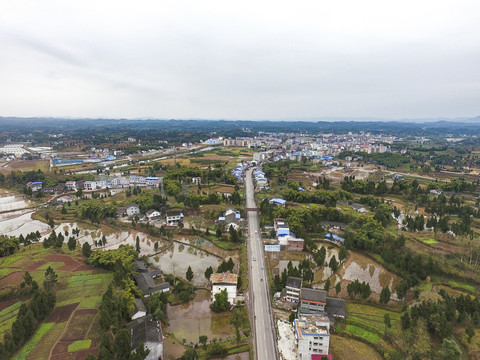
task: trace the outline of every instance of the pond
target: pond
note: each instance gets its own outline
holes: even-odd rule
[[[162,272],[176,275],[184,278],[188,268],[190,265],[194,274],[193,283],[195,285],[207,285],[208,282],[204,275],[205,270],[211,265],[215,272],[221,261],[220,259],[206,252],[191,246],[182,244],[175,242],[173,246],[164,252],[160,254],[150,257],[150,262],[162,270]]]
[[[228,323],[229,312],[221,313],[215,313],[210,310],[211,298],[211,294],[209,290],[201,289],[196,292],[194,300],[186,304],[173,306],[167,305],[167,312],[169,320],[169,324],[167,331],[174,334],[181,342],[184,338],[188,343],[197,343],[200,335],[206,335],[209,341],[214,338],[220,339],[224,339],[231,336],[230,326]]]

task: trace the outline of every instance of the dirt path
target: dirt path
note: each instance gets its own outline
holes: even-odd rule
[[[52,359],[54,349],[66,332],[69,326],[75,312],[78,306],[78,303],[77,305],[73,311],[72,311],[68,320],[62,333],[57,339],[56,341],[51,348],[48,358],[49,360]]]

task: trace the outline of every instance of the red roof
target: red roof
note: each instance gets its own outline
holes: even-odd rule
[[[328,354],[329,355],[313,354],[312,355],[311,360],[321,360],[322,358],[322,357],[326,356],[329,360],[333,360],[332,355]]]

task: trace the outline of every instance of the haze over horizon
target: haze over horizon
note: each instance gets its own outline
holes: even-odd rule
[[[116,1],[69,3],[47,0],[6,2],[0,13],[0,40],[3,46],[0,61],[0,115],[23,117],[209,119],[275,120],[356,119],[400,120],[473,118],[480,114],[480,22],[480,3],[476,1],[406,1],[394,4],[371,0],[360,3],[350,0],[332,3],[302,2],[244,2],[238,6],[219,1],[146,2]]]

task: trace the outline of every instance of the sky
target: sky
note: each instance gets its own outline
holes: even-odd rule
[[[480,115],[480,1],[409,0],[399,1],[372,0],[300,1],[203,1],[161,0],[114,1],[17,0],[0,2],[0,116],[31,116],[124,118],[227,119],[257,120],[264,119],[351,118],[365,117],[390,119],[451,117],[471,117]]]

